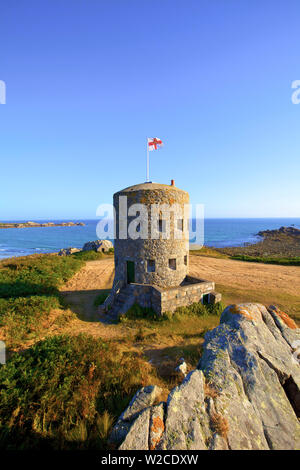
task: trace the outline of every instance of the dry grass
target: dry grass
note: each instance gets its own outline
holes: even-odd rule
[[[216,289],[222,293],[222,298],[225,305],[236,304],[248,302],[260,303],[267,306],[271,305],[275,305],[288,314],[300,327],[300,296],[285,292],[284,290],[277,290],[269,289],[267,286],[263,289],[259,290],[250,288],[245,286],[235,287],[223,284],[217,284]]]
[[[113,425],[115,420],[113,416],[106,410],[105,410],[103,414],[99,415],[96,420],[96,425],[99,436],[101,440],[105,441],[108,437]]]
[[[123,410],[136,387],[152,384],[157,385],[163,390],[157,402],[165,401],[170,390],[183,380],[175,371],[181,357],[185,358],[189,371],[196,367],[200,357],[205,333],[219,324],[219,315],[179,315],[173,320],[158,322],[148,318],[131,318],[119,324],[111,325],[101,323],[95,300],[104,290],[111,286],[113,275],[113,259],[106,258],[102,260],[88,262],[61,290],[69,309],[56,308],[43,319],[43,334],[38,337],[33,335],[20,345],[24,349],[30,347],[39,339],[59,334],[67,334],[73,337],[81,333],[106,341],[109,353],[118,364],[130,357],[130,380],[123,381],[129,385],[127,391],[122,385],[122,391],[126,396],[126,401],[118,400],[118,410],[112,415],[112,407],[102,407],[96,415],[93,429],[86,425],[84,416],[89,412],[89,405],[95,397],[94,381],[100,371],[95,366],[98,356],[90,365],[85,375],[88,387],[84,383],[78,392],[78,397],[86,397],[81,409],[82,419],[77,422],[75,427],[66,431],[67,441],[84,447],[90,432],[95,440],[106,441],[110,429],[119,412]],[[193,252],[190,269],[202,277],[222,282],[217,284],[217,290],[223,294],[224,304],[240,303],[249,301],[277,305],[296,319],[300,320],[300,298],[295,285],[292,286],[296,293],[290,292],[288,280],[293,278],[294,268],[275,266],[267,266],[241,263],[225,259],[226,255],[216,255],[208,249],[199,254]],[[217,433],[226,438],[228,431],[228,420],[216,412],[212,417],[212,427]],[[276,274],[276,282],[281,288],[266,288],[267,282],[257,279],[260,272],[262,276]],[[208,382],[205,386],[205,396],[216,399],[219,393]],[[33,420],[33,431],[43,433],[43,420],[37,415]],[[17,406],[10,418],[14,421],[20,419]],[[122,379],[124,373],[123,369],[119,372]],[[111,370],[106,377],[116,371]],[[263,288],[256,287],[263,284]]]
[[[205,246],[204,246],[199,250],[190,250],[190,254],[192,255],[199,256],[207,257],[224,259],[228,259],[230,257],[226,254],[221,252],[216,250],[216,249]]]
[[[204,392],[206,397],[209,397],[213,399],[218,398],[216,397],[220,396],[220,392],[213,386],[209,383],[205,383],[204,388]]]
[[[223,416],[219,413],[213,413],[211,417],[211,424],[215,432],[216,432],[225,439],[227,439],[228,434],[229,430],[229,426],[227,418]]]

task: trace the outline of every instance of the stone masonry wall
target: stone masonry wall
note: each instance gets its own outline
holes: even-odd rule
[[[135,264],[135,282],[139,284],[146,284],[155,285],[163,288],[173,286],[178,286],[183,280],[188,272],[189,248],[188,219],[184,218],[184,225],[181,239],[174,238],[174,223],[177,223],[176,215],[171,215],[170,224],[170,239],[164,239],[162,233],[159,233],[159,238],[155,239],[151,238],[151,208],[152,204],[156,204],[160,206],[164,204],[180,208],[183,215],[185,204],[189,204],[189,197],[188,193],[173,186],[163,185],[151,183],[147,183],[128,188],[119,192],[114,195],[114,204],[116,221],[115,254],[115,281],[122,280],[126,283],[127,269],[126,265],[127,261],[133,261]],[[146,206],[148,210],[148,239],[139,238],[135,239],[128,238],[123,240],[119,236],[120,222],[119,218],[120,206],[120,196],[126,196],[128,208],[135,204],[142,204]],[[155,268],[154,272],[149,272],[147,268],[147,262],[151,260],[155,261]],[[169,259],[176,259],[176,269],[169,268]],[[135,217],[128,217],[127,226],[135,219]]]
[[[127,287],[135,298],[135,302],[144,308],[151,308],[159,315],[165,312],[174,312],[178,307],[191,305],[192,303],[196,303],[202,300],[203,295],[213,293],[216,283],[207,281],[194,280],[199,282],[197,282],[173,288],[165,289],[161,289],[155,286],[136,284],[131,284]]]
[[[214,291],[215,287],[215,283],[213,282],[204,281],[196,284],[190,284],[185,286],[181,286],[177,288],[173,288],[162,292],[161,299],[161,311],[164,312],[168,311],[171,312],[175,311],[178,307],[190,305],[194,303],[200,302],[204,294],[209,294]]]

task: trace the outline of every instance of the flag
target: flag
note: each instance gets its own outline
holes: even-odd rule
[[[158,149],[163,146],[163,144],[162,140],[156,137],[157,138],[148,138],[148,147],[149,151],[150,151]]]

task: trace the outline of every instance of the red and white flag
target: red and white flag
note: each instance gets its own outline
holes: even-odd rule
[[[149,151],[152,151],[158,149],[163,146],[163,144],[162,140],[156,137],[154,138],[148,138],[148,147]]]

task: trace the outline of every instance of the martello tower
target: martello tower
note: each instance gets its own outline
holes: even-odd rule
[[[114,205],[116,221],[115,252],[115,281],[122,281],[127,284],[132,283],[156,285],[163,288],[178,286],[185,278],[188,272],[189,252],[189,242],[188,217],[186,207],[189,203],[189,197],[188,193],[175,187],[173,180],[170,185],[151,183],[140,184],[129,187],[114,194]],[[136,240],[129,236],[125,240],[123,237],[130,232],[130,223],[132,232],[136,228]],[[138,212],[146,221],[143,226],[137,221],[136,216]],[[121,213],[127,212],[123,205],[126,201],[128,208],[128,213],[125,218]],[[130,216],[131,207],[136,214]],[[139,213],[137,205],[143,205]]]
[[[115,241],[114,245],[115,267],[115,277],[111,293],[101,308],[102,312],[107,311],[113,319],[127,312],[130,307],[134,304],[153,309],[159,315],[167,311],[174,311],[177,307],[189,305],[196,302],[214,303],[219,301],[222,296],[214,291],[215,283],[189,276],[189,196],[187,192],[176,188],[173,179],[170,185],[148,182],[128,187],[114,194],[113,200],[115,213]]]

